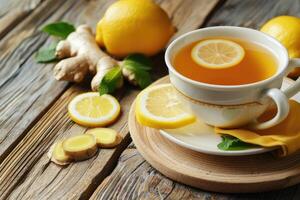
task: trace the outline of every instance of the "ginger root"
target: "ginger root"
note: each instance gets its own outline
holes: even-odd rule
[[[50,160],[55,163],[59,165],[66,165],[70,163],[71,159],[68,155],[64,152],[63,147],[62,145],[63,141],[59,141],[55,143],[50,147],[50,148],[47,155]]]
[[[134,75],[122,68],[122,62],[116,60],[105,53],[98,47],[91,29],[86,25],[80,25],[75,32],[70,33],[66,39],[59,42],[56,48],[56,57],[59,59],[64,59],[58,62],[54,68],[54,75],[57,80],[63,80],[75,82],[81,82],[85,77],[89,73],[95,75],[91,82],[91,87],[93,91],[97,91],[98,87],[106,73],[115,67],[121,67],[124,78],[128,80],[131,83],[136,85],[136,81],[134,79]],[[122,87],[123,84],[121,84],[117,87]]]
[[[48,151],[47,155],[50,160],[56,164],[61,165],[66,165],[74,161],[78,161],[85,160],[94,156],[97,152],[98,148],[114,148],[122,141],[122,137],[114,130],[109,128],[95,128],[87,131],[86,134],[74,136],[68,138],[57,142],[52,145]]]
[[[90,158],[96,154],[98,149],[97,146],[96,139],[94,136],[85,134],[84,135],[80,135],[71,137],[63,141],[62,146],[64,151],[68,156],[77,161],[84,160]]]
[[[96,139],[98,147],[103,148],[113,148],[116,146],[121,142],[122,138],[115,130],[108,128],[95,128],[87,131],[86,134],[88,134],[93,135]]]

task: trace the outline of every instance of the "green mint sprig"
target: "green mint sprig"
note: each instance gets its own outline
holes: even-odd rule
[[[123,77],[121,69],[119,66],[115,66],[115,67],[106,73],[102,79],[99,85],[99,88],[98,88],[100,95],[111,93],[112,93],[121,86],[122,86],[123,82]]]
[[[141,54],[131,54],[124,59],[122,66],[123,67],[127,69],[133,73],[135,77],[137,83],[140,88],[143,89],[148,86],[152,82],[150,72],[151,68],[152,70],[152,65],[150,59],[145,56]]]
[[[43,47],[38,50],[35,55],[35,60],[39,63],[46,63],[54,61],[58,60],[57,59],[55,54],[57,43],[58,42],[54,42],[50,44],[49,47]]]
[[[220,142],[217,146],[220,150],[229,151],[239,150],[243,150],[257,147],[257,145],[251,144],[244,142],[239,139],[232,136],[226,135],[222,135],[222,142]]]
[[[75,31],[75,27],[73,25],[66,22],[54,22],[56,23],[52,23],[48,24],[42,28],[42,31],[48,34],[60,38],[58,39],[63,39],[67,38],[69,34]],[[55,54],[56,47],[58,43],[59,42],[54,42],[48,47],[43,47],[39,49],[35,55],[35,60],[40,63],[46,63],[58,60]]]
[[[62,39],[66,39],[69,34],[75,31],[75,27],[71,24],[66,22],[56,22],[48,24],[42,28],[42,31],[49,34],[50,35],[62,38]]]
[[[125,68],[134,74],[135,79],[138,85],[142,89],[146,87],[152,82],[150,72],[151,68],[152,70],[151,62],[147,57],[141,54],[131,54],[124,59],[121,67],[116,67],[106,73],[99,85],[99,91],[100,95],[106,94],[108,93],[112,93],[123,83],[123,79],[122,68]]]

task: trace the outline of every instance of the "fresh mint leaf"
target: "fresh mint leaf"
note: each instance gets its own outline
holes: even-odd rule
[[[251,144],[244,142],[239,139],[232,136],[226,135],[222,135],[222,142],[217,145],[220,150],[230,151],[237,150],[243,150],[257,147],[257,145]]]
[[[50,47],[44,47],[40,48],[36,54],[35,55],[35,60],[40,63],[45,63],[55,61],[57,59],[55,54],[57,43],[52,43],[48,46]]]
[[[121,70],[122,69],[118,66],[115,67],[106,73],[101,82],[99,85],[99,91],[100,95],[106,94],[108,93],[112,93],[118,88],[122,85],[123,81],[123,76]]]
[[[75,31],[75,27],[73,25],[66,22],[55,22],[47,25],[42,28],[42,31],[49,34],[50,35],[59,37],[63,39],[67,38],[67,36],[71,33]]]
[[[136,78],[137,83],[141,89],[143,89],[147,87],[147,86],[151,84],[152,80],[151,79],[150,73],[148,71],[142,70],[135,68],[133,68],[132,71],[135,75],[135,80]]]
[[[138,72],[137,70],[136,75],[136,76],[140,78],[137,78],[137,82],[139,86],[143,89],[150,85],[152,83],[152,79],[151,78],[150,73],[149,73],[146,71],[140,71]]]
[[[146,71],[150,71],[152,69],[151,65],[152,66],[150,59],[145,56],[142,54],[132,54],[128,56],[124,59],[124,60],[123,66],[134,66],[132,67],[142,69]]]
[[[103,82],[103,84],[102,82],[99,86],[99,91],[100,95],[106,94],[110,93],[109,92],[108,84],[107,84]]]
[[[152,82],[150,73],[148,72],[152,69],[151,65],[151,61],[148,58],[141,54],[133,54],[126,57],[123,62],[123,67],[130,71],[134,74],[136,81],[140,88],[142,88],[142,89],[146,87]]]

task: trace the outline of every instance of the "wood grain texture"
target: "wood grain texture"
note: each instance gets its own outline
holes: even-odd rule
[[[249,27],[253,28],[258,29],[268,20],[275,16],[284,15],[289,15],[300,16],[300,0],[275,0],[277,1],[269,0],[248,0],[244,1],[234,0],[229,0],[219,9],[217,10],[205,24],[205,26],[228,25]]]
[[[56,20],[62,16],[72,5],[71,3],[62,5],[61,1],[53,1],[50,8],[48,4],[39,7],[31,16],[29,16],[17,27],[0,42],[1,51],[0,70],[0,127],[1,131],[0,142],[0,162],[4,158],[7,153],[18,140],[23,137],[24,132],[28,127],[43,111],[66,87],[66,83],[55,81],[52,77],[52,65],[46,65],[36,64],[32,56],[38,48],[45,43],[48,44],[46,35],[39,32],[37,32],[43,22],[52,20]],[[59,8],[56,17],[48,17]]]
[[[179,146],[162,136],[157,129],[153,129],[139,124],[136,120],[135,115],[135,108],[133,104],[130,111],[128,122],[131,137],[137,149],[146,160],[155,168],[172,179],[185,184],[210,191],[228,193],[241,193],[266,191],[284,188],[296,184],[300,182],[300,153],[295,155],[289,156],[285,158],[275,158],[269,153],[247,156],[233,157],[208,155],[196,152]],[[168,75],[153,84],[157,84],[170,83]],[[287,82],[285,79],[285,85],[294,84]],[[265,163],[259,166],[258,163]],[[295,100],[300,101],[300,99]]]
[[[269,192],[250,194],[224,194],[204,191],[191,187],[187,187],[187,186],[171,180],[160,173],[152,167],[144,159],[135,149],[128,148],[122,153],[117,166],[110,176],[106,178],[103,182],[97,189],[91,198],[92,200],[107,199],[117,199],[124,200],[131,199],[154,200],[162,200],[160,199],[170,200],[189,199],[187,200],[210,199],[231,200],[235,199],[244,200],[282,200],[280,199],[295,200],[299,198],[299,190],[297,186],[294,186],[287,189]]]
[[[69,199],[88,198],[102,181],[111,171],[116,163],[121,152],[129,143],[127,120],[129,109],[135,97],[139,91],[131,87],[127,87],[125,93],[118,95],[122,108],[123,113],[118,122],[112,127],[120,131],[122,135],[126,138],[118,148],[109,150],[101,150],[97,156],[87,161],[78,163],[72,164],[64,168],[59,167],[54,164],[49,162],[46,156],[46,152],[51,144],[57,139],[71,135],[80,134],[84,133],[86,129],[75,124],[70,120],[66,113],[66,106],[73,96],[88,89],[88,84],[78,88],[80,86],[73,86],[64,93],[37,122],[26,134],[20,141],[3,161],[0,166],[0,198],[19,199]],[[193,2],[180,0],[168,1],[160,1],[171,15],[174,12],[173,16],[178,18],[175,24],[179,30],[187,31],[194,29],[200,25],[205,17],[214,6],[218,2],[209,0]],[[95,24],[99,17],[112,1],[76,1],[71,8],[67,10],[63,18],[78,24],[86,22],[91,25]],[[199,6],[204,6],[206,10],[197,15],[198,10],[194,9],[187,13],[180,12],[183,19],[187,19],[190,15],[194,16],[191,24],[195,25],[188,27],[183,25],[177,12],[188,7],[188,5]],[[155,65],[154,78],[163,76],[166,72],[161,55],[153,58]],[[51,79],[51,73],[46,71],[43,78],[47,80]],[[177,9],[167,9],[173,7],[173,3],[180,5]],[[57,85],[53,91],[63,91],[65,85],[60,90]],[[53,88],[43,91],[48,93]],[[61,11],[60,7],[57,12]]]
[[[38,7],[44,1],[42,0],[13,0],[9,1],[5,0],[1,0],[0,3],[1,7],[0,8],[0,39],[3,37],[10,31],[19,23]]]
[[[218,1],[216,0],[209,0],[211,1],[205,0],[199,1],[191,0],[187,0],[183,1],[179,0],[171,0],[167,1],[163,1],[161,2],[161,6],[168,14],[171,18],[174,25],[178,28],[176,33],[173,38],[175,38],[187,32],[195,29],[202,25],[206,18],[209,14],[214,8],[217,5]]]

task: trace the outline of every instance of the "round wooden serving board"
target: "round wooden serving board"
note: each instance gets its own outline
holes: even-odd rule
[[[129,120],[129,127],[131,136],[136,147],[145,159],[155,168],[167,177],[182,183],[199,188],[211,191],[229,193],[239,193],[258,192],[284,188],[300,182],[300,154],[290,156],[283,158],[275,158],[270,153],[248,156],[235,157],[223,156],[215,156],[199,153],[179,146],[163,137],[158,130],[143,126],[138,123],[135,118],[134,106],[132,106],[130,111]],[[167,76],[154,83],[158,84],[170,82]]]

